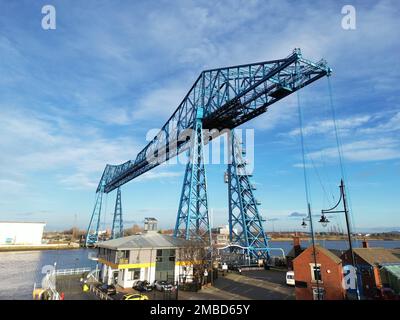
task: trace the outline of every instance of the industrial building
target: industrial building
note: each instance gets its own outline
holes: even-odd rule
[[[155,227],[147,227],[143,233],[102,242],[98,243],[98,261],[100,265],[100,280],[105,283],[112,284],[116,284],[124,288],[131,288],[135,281],[142,280],[146,280],[151,283],[156,280],[165,280],[179,282],[189,282],[192,278],[195,265],[203,263],[201,255],[201,247],[196,246],[194,242],[164,234],[158,233]]]
[[[41,222],[0,222],[0,245],[40,245],[42,242],[43,233],[45,225],[45,223]]]

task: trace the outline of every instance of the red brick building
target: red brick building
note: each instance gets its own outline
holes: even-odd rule
[[[293,260],[303,252],[306,249],[301,246],[301,241],[299,236],[294,236],[293,239],[293,247],[288,253],[286,256],[286,258],[287,266],[288,270],[293,270]]]
[[[368,299],[376,299],[384,285],[382,282],[380,271],[382,267],[390,265],[400,265],[400,258],[396,256],[388,249],[374,247],[376,248],[369,247],[367,242],[363,241],[363,248],[354,248],[353,250],[359,278],[361,278],[361,286],[359,289],[361,296]],[[342,255],[343,263],[344,265],[351,264],[351,255],[349,251],[347,251]]]
[[[309,247],[293,260],[293,267],[296,283],[295,292],[297,300],[318,300],[318,288],[319,290],[321,300],[343,300],[345,297],[345,290],[342,284],[343,278],[342,261],[339,257],[329,250],[318,245],[315,246],[316,256],[316,266],[314,262],[313,246]]]

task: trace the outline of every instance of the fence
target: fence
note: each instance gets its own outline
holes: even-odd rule
[[[92,268],[78,268],[74,269],[70,268],[72,269],[62,269],[54,270],[49,272],[43,277],[42,282],[42,289],[47,290],[49,300],[61,300],[61,297],[56,288],[56,276],[75,275],[84,274],[84,273],[93,271],[90,269]],[[34,283],[34,292],[36,288],[37,289],[36,283]]]
[[[78,268],[76,269],[59,269],[55,271],[55,274],[58,275],[75,275],[82,274],[86,272],[90,272],[91,270],[91,268]]]

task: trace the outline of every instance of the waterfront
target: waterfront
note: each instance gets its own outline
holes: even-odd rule
[[[75,250],[28,251],[18,252],[0,252],[0,271],[2,275],[0,282],[0,300],[9,299],[31,299],[33,286],[35,282],[39,284],[43,277],[42,268],[46,266],[52,266],[56,261],[58,269],[85,267],[95,268],[95,262],[88,259],[89,252],[94,254],[95,250],[83,249]],[[348,242],[341,240],[319,240],[318,243],[330,249],[335,249],[346,250],[348,246]],[[388,241],[372,240],[368,242],[371,247],[400,248],[400,241]],[[292,247],[292,241],[271,241],[270,246],[274,248],[282,248],[287,254]],[[361,247],[361,241],[354,241],[354,247]],[[310,241],[302,241],[302,246],[308,246]],[[272,255],[279,255],[279,251],[273,251]]]
[[[0,270],[1,274],[0,285],[0,300],[9,299],[17,299],[30,300],[32,297],[32,292],[34,283],[40,284],[43,277],[42,269],[46,266],[51,266],[57,263],[56,267],[62,269],[69,268],[88,267],[95,268],[95,262],[88,259],[89,253],[95,251],[87,249],[78,249],[74,250],[56,250],[46,251],[0,252]]]

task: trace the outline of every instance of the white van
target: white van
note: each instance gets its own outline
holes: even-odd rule
[[[295,284],[294,271],[288,271],[286,274],[286,284],[292,286],[296,285]]]

